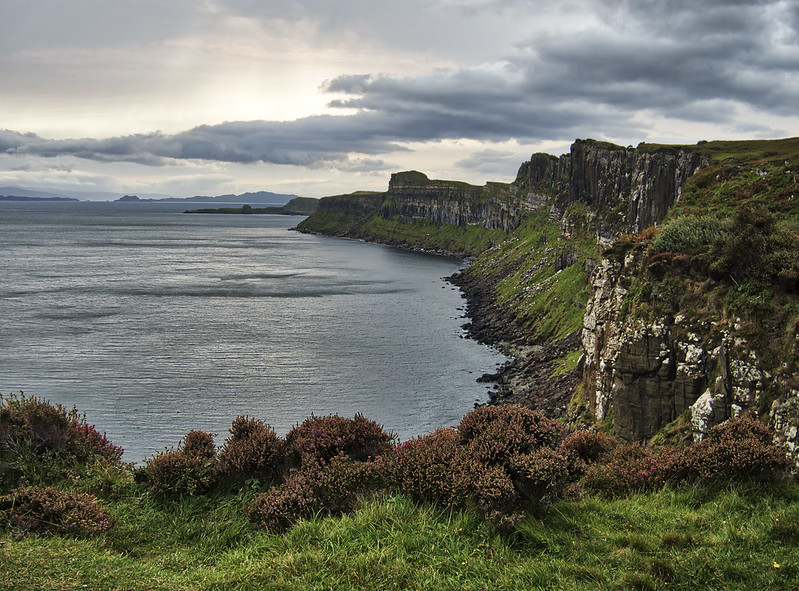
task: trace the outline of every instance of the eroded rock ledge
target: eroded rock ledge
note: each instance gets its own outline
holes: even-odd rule
[[[636,318],[626,306],[630,282],[641,271],[640,256],[630,252],[623,260],[603,258],[594,273],[592,295],[587,307],[580,339],[585,353],[582,378],[587,406],[599,421],[611,415],[615,434],[626,440],[639,441],[652,437],[665,425],[683,415],[689,419],[693,440],[701,440],[710,428],[730,418],[748,415],[768,420],[779,440],[795,458],[798,449],[797,422],[799,407],[799,391],[765,369],[763,355],[739,333],[736,320],[701,321],[684,314],[645,319]]]

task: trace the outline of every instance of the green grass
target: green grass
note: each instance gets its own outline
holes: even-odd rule
[[[458,226],[436,224],[428,220],[420,219],[409,221],[397,217],[387,218],[373,215],[357,230],[364,239],[380,242],[404,245],[423,249],[470,256],[475,256],[506,239],[506,233],[500,230],[491,230],[475,225]]]
[[[585,268],[586,259],[595,256],[597,246],[593,238],[584,236],[563,237],[555,225],[549,223],[545,213],[538,213],[529,216],[519,228],[499,247],[486,252],[475,260],[468,271],[471,275],[496,277],[496,302],[502,308],[510,310],[519,325],[524,326],[532,342],[540,342],[563,337],[581,327],[589,292]],[[569,251],[576,261],[559,271],[555,264],[557,255]]]
[[[799,137],[779,140],[723,141],[709,142],[693,147],[687,147],[712,158],[713,162],[686,182],[682,202],[670,212],[667,218],[671,219],[686,212],[717,213],[721,215],[728,215],[745,202],[759,202],[767,206],[773,213],[794,217],[799,215],[799,204],[796,199],[797,189],[797,171],[799,167]]]
[[[362,216],[322,211],[318,211],[298,224],[298,229],[320,234],[342,236],[350,236],[375,242],[464,256],[475,256],[501,242],[507,237],[506,233],[501,230],[491,230],[475,225],[458,226],[452,225],[439,225],[425,219],[416,219],[409,221],[396,216],[388,218],[377,215]]]
[[[594,497],[558,501],[545,516],[523,520],[514,535],[498,536],[473,515],[413,503],[401,496],[370,501],[353,515],[302,522],[282,536],[259,531],[240,516],[241,496],[189,500],[165,507],[139,495],[105,503],[120,519],[118,526],[105,540],[17,537],[11,532],[0,535],[0,589],[406,589],[787,589],[799,585],[799,486],[791,484],[763,488],[743,486],[716,491],[700,489],[672,490],[609,501]]]
[[[568,353],[555,360],[553,371],[549,379],[554,378],[577,368],[579,361],[583,354],[582,348]]]

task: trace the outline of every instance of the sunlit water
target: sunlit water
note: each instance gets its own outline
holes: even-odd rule
[[[458,291],[441,279],[461,268],[459,260],[348,240],[307,235],[288,231],[300,218],[262,215],[189,215],[173,204],[74,203],[0,203],[0,393],[23,392],[85,411],[89,422],[126,450],[124,459],[136,462],[178,442],[191,428],[213,432],[221,444],[234,417],[245,414],[263,419],[283,434],[308,415],[364,413],[404,439],[455,423],[475,404],[487,400],[487,388],[474,380],[505,360],[492,350],[463,337],[463,301]]]

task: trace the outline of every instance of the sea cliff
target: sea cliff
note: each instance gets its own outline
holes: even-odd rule
[[[640,144],[636,148],[578,139],[564,156],[536,154],[520,166],[514,182],[480,187],[452,181],[435,181],[416,171],[393,174],[387,192],[322,198],[317,212],[302,222],[299,229],[474,257],[471,265],[452,279],[468,296],[471,335],[514,356],[503,372],[484,379],[496,381],[493,404],[519,403],[576,423],[601,425],[628,441],[661,437],[701,439],[710,427],[730,417],[750,415],[769,423],[791,452],[796,448],[799,423],[799,386],[796,375],[799,341],[799,212],[798,201],[799,139],[752,142],[703,142],[690,146]]]

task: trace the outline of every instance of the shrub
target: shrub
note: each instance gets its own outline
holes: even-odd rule
[[[555,449],[563,437],[564,429],[557,421],[547,418],[538,412],[518,406],[482,406],[464,416],[458,427],[458,431],[470,457],[490,466],[498,466],[505,472],[514,489],[515,498],[512,504],[517,510],[523,504],[534,509],[547,506],[556,498],[567,479],[569,466],[567,454]]]
[[[258,495],[248,504],[244,508],[244,512],[249,519],[270,532],[279,533],[289,530],[298,520],[311,518],[322,510],[321,502],[315,494],[312,479],[303,473],[297,472],[280,486]]]
[[[216,452],[213,436],[207,432],[196,430],[192,430],[184,436],[183,445],[183,453],[190,456],[207,460],[212,460]]]
[[[776,218],[762,204],[747,204],[738,208],[729,232],[722,238],[715,242],[713,250],[713,258],[710,269],[719,278],[732,277],[738,284],[748,278],[756,281],[771,280],[771,270],[766,263],[769,254],[775,250],[774,237],[773,235],[776,223]]]
[[[11,447],[24,441],[29,442],[35,452],[39,454],[57,454],[63,459],[71,459],[82,461],[98,456],[111,461],[119,461],[123,452],[122,448],[112,444],[104,434],[100,435],[93,425],[86,424],[85,416],[79,415],[77,409],[67,410],[61,405],[54,406],[44,400],[33,397],[11,395],[3,398],[0,407],[0,455],[9,451]]]
[[[357,413],[351,420],[336,415],[321,417],[311,417],[289,431],[285,438],[285,458],[289,468],[299,468],[322,461],[326,461],[343,454],[360,461],[378,457],[390,451],[395,438],[393,434],[386,433],[380,425]]]
[[[545,417],[538,412],[518,406],[480,406],[464,416],[458,426],[458,431],[464,444],[468,446],[470,454],[485,462],[492,464],[504,464],[510,457],[520,454],[526,454],[542,447],[554,447],[563,436],[564,428],[556,421]]]
[[[230,430],[231,435],[219,451],[216,475],[218,479],[239,484],[249,479],[254,478],[264,481],[272,480],[278,477],[282,455],[281,450],[282,442],[273,429],[258,419],[240,416],[233,421]]]
[[[0,497],[0,524],[28,532],[46,535],[68,534],[85,536],[101,534],[110,530],[115,524],[114,518],[97,503],[92,495],[64,492],[49,488],[32,487],[18,488],[11,494]]]
[[[689,477],[708,483],[724,483],[728,481],[770,482],[784,475],[791,465],[785,451],[774,443],[770,432],[766,426],[752,419],[740,418],[727,421],[710,429],[705,439],[689,448],[686,453],[686,464]]]
[[[437,502],[445,506],[465,507],[471,492],[469,478],[470,469],[467,451],[461,444],[460,434],[453,428],[441,428],[432,433],[415,438],[405,442],[396,448],[393,453],[386,457],[385,469],[388,479],[396,491],[407,495],[417,501]]]
[[[514,487],[520,498],[526,506],[536,509],[547,507],[556,500],[568,478],[569,470],[569,463],[567,454],[562,451],[545,447],[525,454],[519,454],[509,458],[506,470],[509,474]]]
[[[668,448],[657,450],[635,443],[618,446],[607,454],[604,459],[589,466],[581,482],[586,491],[610,497],[624,496],[632,493],[659,490],[666,482],[682,478],[683,458],[679,451]]]
[[[342,454],[326,462],[321,462],[292,472],[283,484],[257,496],[245,508],[246,515],[266,529],[275,532],[281,532],[288,529],[299,520],[311,518],[319,514],[334,515],[352,512],[357,508],[363,495],[374,494],[383,488],[383,478],[379,461],[360,462]]]
[[[470,457],[460,475],[461,485],[467,492],[463,497],[463,502],[456,505],[460,508],[476,510],[484,515],[488,522],[499,531],[510,531],[514,525],[524,517],[522,510],[522,500],[518,488],[504,468],[500,466],[487,465]]]
[[[588,465],[592,464],[611,451],[619,444],[618,439],[612,436],[603,433],[583,430],[572,433],[566,437],[561,444],[561,448],[567,453],[575,456]]]
[[[652,253],[663,253],[668,252],[699,255],[709,252],[715,242],[723,237],[729,230],[729,222],[712,215],[684,216],[676,218],[665,224],[657,234],[652,242],[651,249]]]
[[[210,489],[213,483],[213,471],[215,464],[213,438],[210,434],[199,431],[191,431],[184,438],[182,447],[157,454],[146,462],[142,473],[156,495],[166,499],[178,498],[185,495],[193,495],[205,492]]]
[[[479,407],[465,416],[457,429],[440,429],[431,434],[405,442],[388,457],[384,469],[395,490],[408,495],[418,501],[430,501],[453,507],[478,510],[498,529],[507,529],[522,517],[523,511],[545,507],[556,498],[568,472],[568,455],[554,448],[563,433],[558,423],[528,409],[509,406],[505,407]]]
[[[84,416],[79,415],[76,409],[68,411],[60,405],[54,406],[39,398],[14,395],[0,398],[0,480],[10,485],[21,479],[41,483],[57,481],[78,464],[99,463],[121,466],[122,448],[114,445],[92,425],[87,424]]]

